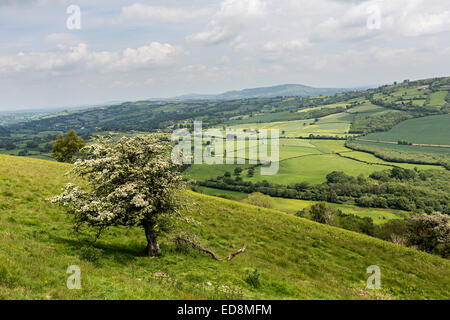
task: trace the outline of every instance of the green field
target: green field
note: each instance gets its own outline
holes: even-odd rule
[[[445,99],[448,93],[447,91],[437,91],[439,92],[435,92],[430,95],[430,105],[433,106],[439,106],[439,107],[445,104],[446,103]]]
[[[350,120],[343,120],[342,117],[348,115],[345,113],[340,113],[320,118],[318,122],[316,122],[312,119],[288,121],[256,123],[250,123],[231,126],[230,129],[248,129],[259,130],[264,129],[268,130],[273,129],[280,129],[280,136],[292,138],[299,137],[307,137],[311,134],[318,135],[339,136],[343,136],[347,134],[350,127]],[[283,130],[285,134],[282,134]]]
[[[360,113],[358,114],[363,114],[367,116],[371,116],[378,115],[384,113],[389,110],[383,107],[375,105],[367,101],[363,103],[362,104],[348,110],[348,113],[353,114]]]
[[[92,239],[92,233],[75,234],[67,217],[61,208],[49,203],[45,198],[57,194],[67,178],[64,174],[70,166],[48,161],[0,155],[0,298],[5,299],[306,299],[449,299],[450,262],[438,257],[359,234],[319,224],[288,214],[203,195],[191,194],[197,206],[191,215],[202,224],[189,227],[200,236],[203,245],[224,256],[248,243],[248,249],[230,262],[217,262],[207,255],[193,250],[178,251],[166,237],[161,240],[162,255],[156,259],[140,256],[145,244],[143,232],[140,228],[111,228],[94,245],[101,253],[97,262],[90,262],[80,258],[81,247],[91,245],[86,239]],[[374,291],[366,289],[367,269],[371,265],[380,266],[382,274],[382,289]],[[68,290],[66,268],[75,264],[81,268],[81,290]],[[260,271],[260,287],[254,288],[245,281],[246,269]]]
[[[372,163],[383,164],[387,167],[384,168],[391,168],[392,166],[396,166],[401,167],[407,169],[413,169],[417,168],[421,170],[435,169],[444,170],[443,166],[415,164],[405,163],[395,163],[383,160],[369,153],[356,151],[349,152],[343,153],[345,156],[360,160],[365,161]]]
[[[365,138],[371,140],[376,140],[396,142],[400,140],[405,140],[417,144],[425,144],[446,145],[450,146],[450,114],[439,115],[407,120],[397,125],[387,132],[373,133],[366,136]]]
[[[255,170],[255,175],[251,178],[247,177],[245,170],[242,176],[244,180],[254,182],[266,180],[273,183],[280,184],[288,184],[302,182],[306,182],[314,184],[325,182],[327,174],[333,171],[342,171],[349,175],[357,176],[361,174],[367,176],[374,172],[389,169],[393,163],[381,160],[367,153],[357,152],[351,152],[352,150],[344,146],[345,141],[337,140],[280,139],[280,148],[279,153],[280,157],[279,170],[276,175],[261,175],[259,169]],[[205,164],[191,166],[184,174],[189,178],[201,181],[213,178],[223,175],[227,171],[232,173],[236,165],[210,165]],[[416,167],[423,170],[441,168],[436,166],[402,163],[395,163],[395,165],[405,168],[412,169]],[[337,153],[347,156],[351,156],[358,160],[372,162],[375,164],[369,164],[339,156]],[[247,160],[247,165],[238,165],[244,169],[249,167]],[[246,155],[250,154],[247,146]]]
[[[366,176],[375,171],[380,171],[386,169],[384,166],[373,165],[369,165],[352,160],[343,158],[334,154],[323,154],[319,155],[314,155],[282,161],[278,173],[275,175],[261,175],[259,170],[255,170],[255,176],[251,178],[245,178],[245,179],[253,182],[265,180],[274,183],[287,185],[288,184],[302,182],[307,182],[313,184],[321,183],[326,181],[326,175],[333,171],[342,171],[349,175],[357,176],[361,174]]]

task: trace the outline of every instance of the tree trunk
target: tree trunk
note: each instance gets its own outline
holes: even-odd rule
[[[150,257],[154,257],[160,255],[161,251],[158,242],[157,236],[153,229],[153,225],[149,223],[144,225],[145,232],[147,241],[147,245],[146,249],[145,254]]]

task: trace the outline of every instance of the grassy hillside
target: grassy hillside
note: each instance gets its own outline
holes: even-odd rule
[[[191,194],[197,205],[193,215],[202,225],[190,227],[201,236],[202,244],[223,257],[248,243],[248,249],[230,262],[220,263],[203,254],[193,250],[177,251],[172,243],[163,238],[161,245],[163,253],[161,257],[150,259],[140,255],[145,243],[143,233],[140,229],[112,228],[96,244],[98,261],[92,262],[80,258],[81,249],[93,235],[85,233],[78,235],[73,233],[69,220],[60,208],[49,203],[44,199],[57,193],[68,177],[63,176],[70,166],[48,161],[7,156],[0,156],[0,298],[7,299],[207,299],[215,298],[232,299],[246,298],[267,299],[401,299],[450,298],[450,262],[441,258],[354,233],[319,224],[276,211],[263,209],[231,201],[202,195]],[[366,267],[378,264],[382,273],[382,290],[376,291],[365,290]],[[82,290],[67,290],[66,285],[66,268],[71,265],[78,265],[81,269]],[[255,289],[245,281],[246,271],[256,269],[260,272],[261,287]]]

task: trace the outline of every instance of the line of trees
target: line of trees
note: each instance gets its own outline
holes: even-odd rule
[[[430,170],[424,171],[405,169],[395,167],[389,170],[375,172],[367,178],[361,175],[357,177],[349,176],[342,172],[334,171],[327,175],[327,183],[312,185],[302,182],[286,185],[281,185],[263,181],[255,183],[243,180],[241,176],[232,177],[230,173],[205,181],[198,181],[198,185],[215,188],[250,193],[258,192],[275,197],[342,203],[349,201],[353,201],[361,207],[386,208],[418,212],[429,212],[438,211],[450,215],[450,196],[447,192],[450,188],[450,173]]]
[[[407,246],[430,253],[439,255],[445,258],[450,258],[450,216],[435,212],[428,214],[418,214],[408,218],[391,220],[381,225],[375,225],[370,217],[361,217],[350,214],[345,214],[340,210],[335,208],[329,204],[321,202],[306,208],[296,213],[297,216],[305,218],[321,223],[365,234],[398,244]]]

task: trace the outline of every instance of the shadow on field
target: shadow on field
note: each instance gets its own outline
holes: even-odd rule
[[[75,256],[79,255],[82,248],[94,248],[101,251],[101,258],[112,259],[117,263],[124,265],[128,265],[133,258],[144,256],[144,251],[145,247],[141,244],[130,244],[108,243],[101,240],[94,242],[82,239],[72,239],[53,235],[49,237],[52,242],[64,245],[67,253]]]

